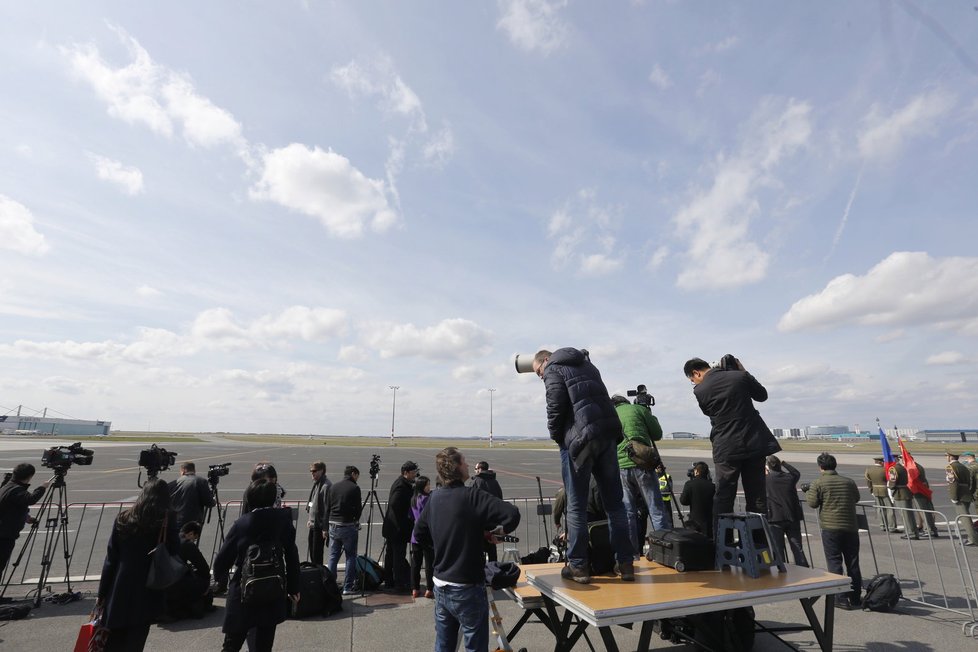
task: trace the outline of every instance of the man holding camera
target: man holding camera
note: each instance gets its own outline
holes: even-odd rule
[[[306,510],[309,515],[307,519],[309,560],[314,564],[322,565],[324,557],[324,547],[329,536],[325,515],[325,502],[326,494],[332,484],[326,475],[326,464],[321,461],[316,461],[311,465],[309,470],[312,478],[312,485],[307,503]]]
[[[680,503],[689,507],[689,513],[687,519],[687,526],[692,528],[712,539],[713,535],[713,506],[715,494],[715,486],[710,477],[709,467],[705,462],[697,461],[687,472],[688,479],[679,498]]]
[[[597,368],[590,362],[587,352],[571,348],[563,348],[553,352],[542,350],[535,355],[532,363],[533,371],[545,382],[549,435],[559,446],[562,476],[567,498],[566,528],[568,533],[567,565],[561,571],[562,577],[583,584],[590,582],[586,512],[589,480],[594,477],[608,516],[610,538],[617,563],[615,567],[623,581],[634,581],[634,550],[629,537],[629,525],[623,502],[623,489],[617,461],[617,445],[623,438],[622,425]]]
[[[330,552],[328,564],[329,569],[335,580],[340,555],[344,553],[346,567],[343,588],[343,595],[351,595],[355,594],[356,564],[359,524],[363,506],[361,490],[357,484],[360,473],[356,466],[346,466],[343,479],[328,488],[324,502],[324,518],[328,526],[329,546]]]
[[[33,491],[27,492],[36,471],[35,467],[28,463],[22,463],[14,467],[10,480],[0,488],[0,578],[2,578],[18,537],[25,524],[35,522],[29,514],[29,507],[42,498],[51,481],[47,481]]]
[[[413,494],[414,482],[417,476],[419,467],[412,461],[405,461],[401,467],[401,475],[393,482],[389,493],[387,509],[383,522],[382,533],[386,541],[386,547],[384,567],[387,576],[386,580],[388,588],[397,592],[407,592],[411,590],[410,579],[410,567],[406,558],[408,544],[410,540],[413,524],[410,512],[410,502]]]
[[[747,371],[738,359],[728,354],[722,360],[720,365],[713,367],[702,359],[694,358],[685,363],[684,373],[694,386],[694,394],[703,413],[710,418],[716,489],[712,527],[715,532],[719,515],[733,510],[737,489],[738,479],[742,478],[747,511],[767,514],[767,501],[764,469],[766,457],[782,449],[754,406],[753,401],[764,402],[768,397],[767,390]]]
[[[196,476],[194,462],[188,461],[181,464],[181,476],[168,484],[171,497],[171,509],[176,512],[176,525],[179,530],[185,523],[192,522],[203,523],[204,510],[215,506],[216,502],[208,482],[203,478]]]

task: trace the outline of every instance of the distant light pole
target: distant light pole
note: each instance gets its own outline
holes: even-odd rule
[[[488,390],[490,398],[490,418],[489,441],[489,447],[491,450],[493,443],[493,395],[496,390],[495,388],[489,388]]]
[[[394,438],[395,436],[394,424],[396,405],[396,392],[399,388],[399,386],[389,386],[389,389],[393,390],[392,409],[392,416],[391,435],[390,446],[396,446]]]

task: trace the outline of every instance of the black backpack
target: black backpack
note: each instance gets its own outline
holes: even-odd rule
[[[248,547],[242,566],[240,583],[242,604],[251,605],[263,605],[277,602],[284,602],[287,596],[286,589],[284,556],[281,548],[277,543],[265,541],[252,544]]]
[[[899,582],[892,574],[882,573],[873,577],[866,588],[862,606],[865,610],[884,612],[891,611],[902,597],[902,592]]]

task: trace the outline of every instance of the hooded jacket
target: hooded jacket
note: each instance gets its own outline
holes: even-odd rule
[[[621,423],[597,368],[592,364],[584,352],[571,348],[562,348],[552,353],[543,373],[543,378],[546,388],[548,427],[550,437],[566,450],[575,462],[589,444],[617,444],[623,437]]]
[[[618,445],[618,462],[621,469],[635,468],[635,464],[629,457],[627,452],[628,442],[632,440],[637,440],[648,446],[652,446],[653,442],[661,440],[662,436],[661,426],[656,418],[647,407],[627,402],[617,402],[613,399],[616,411],[622,425],[624,437]]]
[[[472,480],[472,486],[476,488],[487,492],[500,499],[503,499],[503,493],[500,485],[496,479],[496,472],[490,469],[480,471]]]

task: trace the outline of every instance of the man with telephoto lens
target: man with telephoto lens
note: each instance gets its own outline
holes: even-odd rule
[[[583,584],[590,583],[586,511],[589,482],[593,475],[603,501],[609,524],[609,533],[616,560],[615,569],[623,581],[634,581],[634,550],[629,537],[628,519],[623,502],[623,492],[617,457],[617,445],[623,438],[622,425],[599,371],[590,361],[587,352],[571,348],[561,348],[554,352],[542,350],[535,355],[532,364],[533,370],[545,383],[549,435],[559,446],[562,477],[567,498],[566,530],[568,535],[567,564],[561,571],[561,577]]]
[[[489,646],[489,611],[486,590],[484,543],[488,536],[498,543],[492,536],[512,532],[520,523],[520,512],[516,507],[478,488],[464,486],[470,472],[464,455],[455,447],[448,447],[439,452],[435,459],[438,476],[443,486],[432,493],[413,529],[418,544],[434,548],[433,576],[435,600],[435,652],[456,652],[460,629],[466,652],[485,652]]]
[[[745,369],[742,363],[731,355],[726,355],[719,366],[714,367],[700,358],[689,359],[684,366],[684,373],[694,386],[694,394],[703,413],[710,418],[712,446],[716,487],[712,530],[716,533],[719,514],[733,512],[738,481],[741,477],[748,511],[767,515],[765,472],[765,458],[780,451],[780,446],[754,406],[753,401],[764,402],[768,397],[767,390]]]
[[[207,480],[201,477],[196,476],[194,462],[186,461],[181,464],[181,474],[179,478],[170,482],[168,486],[171,497],[171,507],[176,513],[176,524],[178,529],[187,523],[192,522],[202,523],[205,509],[214,507],[216,503]]]
[[[22,463],[14,467],[10,480],[0,488],[0,578],[2,578],[18,537],[25,524],[35,522],[29,514],[29,507],[42,498],[50,484],[50,480],[28,493],[28,489],[36,471],[35,467],[28,463]]]

